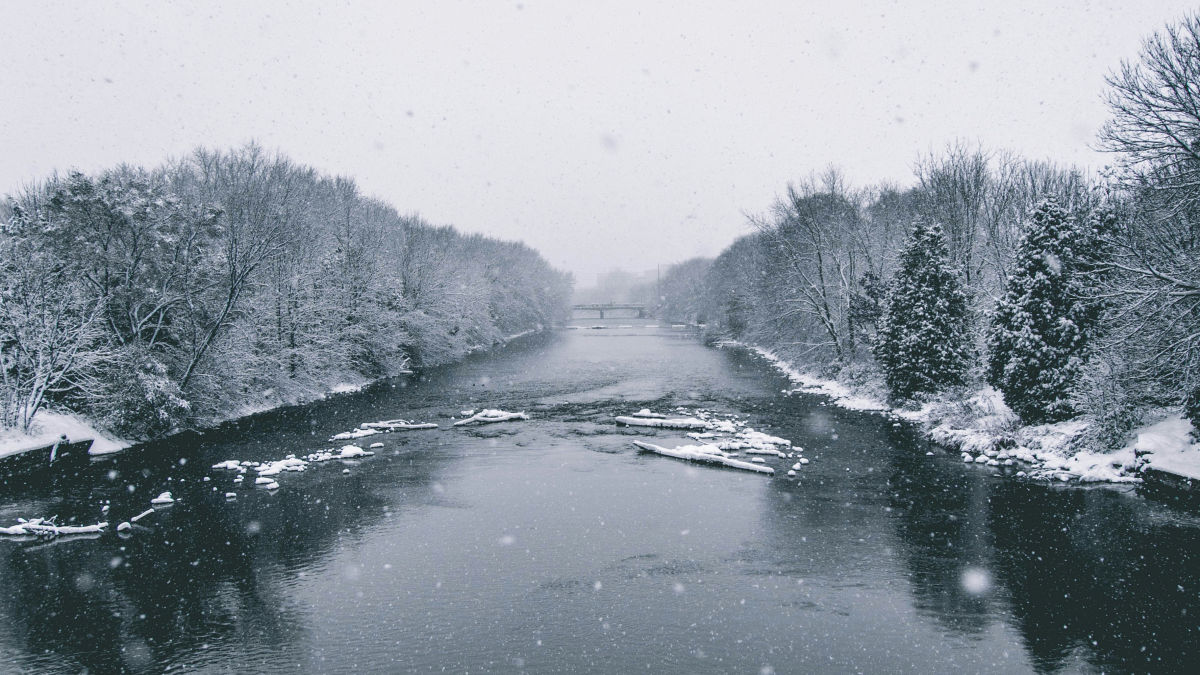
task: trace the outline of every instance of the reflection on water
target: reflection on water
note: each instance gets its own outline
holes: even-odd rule
[[[882,418],[825,406],[813,398],[780,396],[784,383],[752,357],[706,349],[682,330],[612,327],[563,331],[357,394],[254,418],[204,436],[184,437],[94,463],[78,480],[14,487],[0,497],[0,519],[51,515],[93,523],[106,500],[114,524],[145,508],[150,497],[167,488],[179,499],[129,534],[50,542],[0,541],[0,672],[95,672],[184,670],[321,672],[438,671],[728,672],[901,671],[1180,671],[1194,663],[1200,600],[1200,518],[1113,488],[1073,489],[1003,480],[937,452]],[[752,425],[792,439],[813,459],[796,480],[701,467],[634,453],[628,440],[645,434],[683,442],[679,434],[616,428],[611,416],[642,407],[688,406],[747,416]],[[378,456],[283,476],[277,494],[233,486],[229,475],[207,469],[216,461],[276,459],[328,447],[327,436],[369,420],[403,417],[447,423],[461,410],[486,406],[531,412],[532,422],[382,436]]]

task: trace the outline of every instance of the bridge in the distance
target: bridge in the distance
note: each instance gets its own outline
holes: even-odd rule
[[[579,304],[571,306],[573,318],[593,318],[592,312],[598,312],[600,320],[606,318],[606,311],[609,318],[646,318],[646,307],[640,304],[618,303],[608,303],[606,304]]]

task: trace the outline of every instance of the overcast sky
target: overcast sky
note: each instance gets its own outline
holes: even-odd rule
[[[835,163],[858,185],[886,180],[909,185],[916,155],[961,138],[1035,157],[1099,168],[1107,159],[1089,149],[1105,114],[1103,77],[1124,58],[1134,58],[1142,38],[1190,9],[1188,2],[854,2],[695,2],[428,2],[50,3],[0,2],[0,193],[63,168],[96,170],[122,162],[153,164],[199,145],[229,147],[253,139],[327,172],[354,176],[364,191],[438,224],[524,241],[586,283],[612,267],[640,270],[718,251],[748,229],[743,214],[763,212],[790,182]]]

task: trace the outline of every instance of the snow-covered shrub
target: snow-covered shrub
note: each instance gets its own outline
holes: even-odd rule
[[[917,220],[900,258],[900,263],[891,284],[879,326],[874,353],[884,371],[887,385],[893,397],[904,400],[920,394],[937,392],[947,387],[963,384],[971,362],[972,354],[968,329],[968,300],[950,263],[944,235],[940,225]]]
[[[192,408],[182,394],[177,383],[169,376],[166,366],[140,348],[132,347],[120,351],[97,380],[100,384],[97,390],[86,392],[92,416],[104,426],[121,437],[133,439],[148,439],[161,437],[179,429],[187,422]]]

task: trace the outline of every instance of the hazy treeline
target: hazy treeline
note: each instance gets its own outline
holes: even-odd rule
[[[961,332],[948,320],[945,337],[964,333],[962,349],[949,350],[967,362],[940,385],[995,383],[1013,404],[1026,384],[1046,388],[1025,406],[1012,405],[1028,421],[1051,421],[1078,414],[1090,415],[1099,442],[1117,443],[1148,407],[1181,405],[1200,428],[1200,75],[1200,20],[1191,17],[1145,41],[1140,60],[1127,63],[1109,78],[1112,119],[1101,132],[1102,146],[1113,153],[1116,169],[1092,178],[1070,168],[959,144],[918,159],[912,188],[881,185],[852,189],[835,169],[790,186],[769,212],[753,219],[755,232],[736,241],[713,260],[690,260],[663,273],[658,304],[665,320],[706,323],[712,335],[766,345],[844,379],[866,381],[881,370],[879,354],[891,354],[893,364],[912,360],[880,348],[883,324],[890,306],[894,323],[907,312],[953,312],[953,302],[922,302],[912,268],[898,275],[902,252],[911,260],[949,261],[946,297],[965,297]],[[917,238],[930,240],[917,252]]]
[[[203,150],[153,169],[123,166],[92,175],[71,172],[9,196],[0,211],[0,426],[23,426],[47,403],[81,413],[121,435],[141,439],[253,409],[313,396],[338,383],[387,376],[411,366],[449,362],[510,335],[548,325],[564,318],[573,282],[526,246],[433,226],[360,193],[351,179],[328,176],[252,144],[230,152]]]

